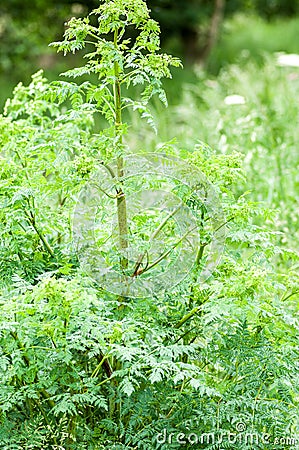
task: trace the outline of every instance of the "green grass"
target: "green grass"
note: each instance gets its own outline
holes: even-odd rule
[[[222,36],[217,46],[211,53],[208,64],[208,68],[211,72],[216,73],[225,65],[238,62],[240,64],[250,60],[262,62],[264,53],[271,53],[283,51],[289,53],[299,53],[299,17],[290,19],[279,19],[269,22],[265,21],[261,17],[244,15],[240,14],[225,22],[223,28]]]

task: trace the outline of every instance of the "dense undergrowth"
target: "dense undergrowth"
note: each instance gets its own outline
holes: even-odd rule
[[[123,106],[132,104],[133,108],[126,116],[128,128],[115,122],[117,99],[111,89],[104,97],[102,86],[115,89],[115,66],[100,66],[100,86],[48,83],[41,73],[34,75],[30,86],[18,85],[1,118],[0,252],[1,256],[0,375],[0,449],[173,449],[177,448],[234,449],[296,449],[299,429],[298,416],[298,155],[296,150],[298,107],[296,100],[299,87],[298,68],[278,67],[274,58],[268,58],[261,69],[252,64],[242,69],[232,66],[222,71],[216,81],[199,71],[196,84],[183,86],[182,102],[165,110],[155,103],[150,107],[159,132],[154,134],[151,113],[139,99],[122,100]],[[179,159],[189,171],[192,166],[207,177],[225,215],[226,243],[221,259],[210,278],[197,280],[203,264],[194,265],[182,282],[170,291],[161,291],[139,298],[109,293],[81,265],[73,240],[72,218],[80,192],[104,163],[109,168],[115,159],[149,152]],[[153,22],[149,28],[144,4],[125,1],[126,9],[119,11],[120,3],[116,1],[105,12],[108,16],[103,26],[121,28],[125,17],[146,30],[142,43],[150,54],[158,51],[147,43],[146,33],[158,34]],[[172,190],[184,200],[200,224],[200,259],[205,262],[205,249],[213,238],[207,224],[212,217],[206,204],[176,183]],[[151,172],[142,174],[142,183],[136,187],[119,177],[117,188],[130,204],[131,190],[166,189],[163,176],[155,180]],[[150,239],[160,217],[148,224],[141,215],[136,214],[134,237],[141,246]],[[169,74],[158,58],[148,63],[151,72],[131,72],[154,84],[163,101],[158,78]],[[113,245],[108,249],[103,245],[106,261],[114,254],[119,271],[128,278],[129,264]],[[109,41],[104,49],[122,65],[127,48],[118,51]],[[73,26],[75,45],[84,39],[81,23]],[[106,129],[98,118],[100,112],[106,119]],[[172,242],[165,230],[164,240],[169,246]],[[108,211],[104,208],[100,211],[103,222]],[[135,113],[139,110],[149,124]],[[120,205],[116,197],[115,213]]]

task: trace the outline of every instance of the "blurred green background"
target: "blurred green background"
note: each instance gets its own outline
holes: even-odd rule
[[[155,19],[159,21],[161,27],[162,47],[167,51],[181,57],[186,70],[174,72],[173,95],[169,95],[170,102],[175,100],[180,91],[176,86],[185,80],[189,82],[193,80],[193,67],[200,65],[211,75],[217,75],[223,67],[236,62],[241,65],[253,60],[258,62],[263,60],[265,52],[276,52],[299,53],[299,0],[148,0],[148,4]],[[56,78],[59,73],[77,64],[83,55],[63,57],[47,45],[54,40],[61,40],[67,20],[74,16],[84,16],[99,4],[99,0],[4,0],[0,6],[0,80],[1,84],[0,105],[2,107],[6,98],[10,96],[14,85],[20,81],[29,83],[30,75],[42,67],[50,80]]]

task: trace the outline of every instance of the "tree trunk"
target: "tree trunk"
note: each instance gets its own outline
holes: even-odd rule
[[[220,27],[223,20],[225,4],[225,0],[215,0],[215,5],[213,14],[211,20],[207,38],[206,42],[201,54],[201,62],[204,66],[210,53],[212,49],[216,43],[218,39]]]
[[[181,37],[183,45],[186,62],[192,63],[196,62],[204,65],[214,45],[216,44],[219,34],[220,27],[224,16],[225,0],[214,0],[214,8],[209,27],[206,33],[201,34],[199,29],[192,28],[187,26],[181,29]]]

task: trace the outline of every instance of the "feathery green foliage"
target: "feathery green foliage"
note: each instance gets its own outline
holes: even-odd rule
[[[1,263],[0,368],[0,441],[3,449],[153,449],[194,448],[196,437],[196,448],[285,449],[284,439],[298,434],[298,321],[293,300],[296,286],[293,273],[277,273],[277,257],[298,264],[298,255],[278,247],[274,212],[251,200],[242,187],[246,185],[241,153],[217,152],[195,139],[192,150],[187,150],[171,141],[150,149],[150,142],[138,148],[128,147],[136,138],[121,113],[130,107],[129,119],[137,111],[152,125],[149,101],[155,93],[165,103],[161,79],[170,76],[169,65],[180,65],[176,59],[159,53],[159,27],[150,19],[144,1],[116,0],[106,2],[94,12],[99,18],[99,28],[91,26],[88,19],[71,19],[63,42],[53,44],[61,51],[76,51],[88,44],[94,46],[85,66],[67,72],[72,77],[93,73],[98,74],[99,84],[59,81],[49,84],[41,72],[34,75],[29,86],[18,85],[1,118],[1,211],[0,240]],[[127,157],[140,150],[145,156],[149,150],[177,158],[200,171],[210,180],[226,217],[227,239],[224,254],[211,277],[195,282],[210,245],[204,240],[197,264],[172,291],[161,291],[139,298],[108,293],[83,270],[73,243],[72,215],[81,191],[103,165],[111,173],[111,163],[116,159],[118,172],[111,192],[121,250],[98,241],[105,258],[113,257],[127,280],[132,260],[124,257],[131,241],[130,227],[143,245],[164,222],[156,213],[150,223],[142,214],[136,215],[134,225],[124,215],[124,197],[130,207],[130,190],[160,189],[167,185],[162,176],[154,180],[151,171],[145,172],[139,186],[123,176]],[[172,189],[190,208],[194,217],[202,219],[201,239],[209,234],[204,205],[178,182]],[[164,218],[166,224],[164,244],[172,247],[171,232],[176,225]],[[141,98],[130,98],[126,88],[142,84]],[[106,121],[108,128],[98,131],[93,122],[100,113]],[[135,41],[127,41],[125,28],[133,26],[138,34]],[[162,273],[168,253],[154,268]],[[105,219],[108,202],[97,206]],[[238,431],[237,438],[233,443],[229,435]],[[204,433],[211,434],[209,441],[201,440]],[[245,429],[255,440],[245,439]],[[180,249],[189,243],[186,238]],[[124,223],[129,229],[124,235]]]

